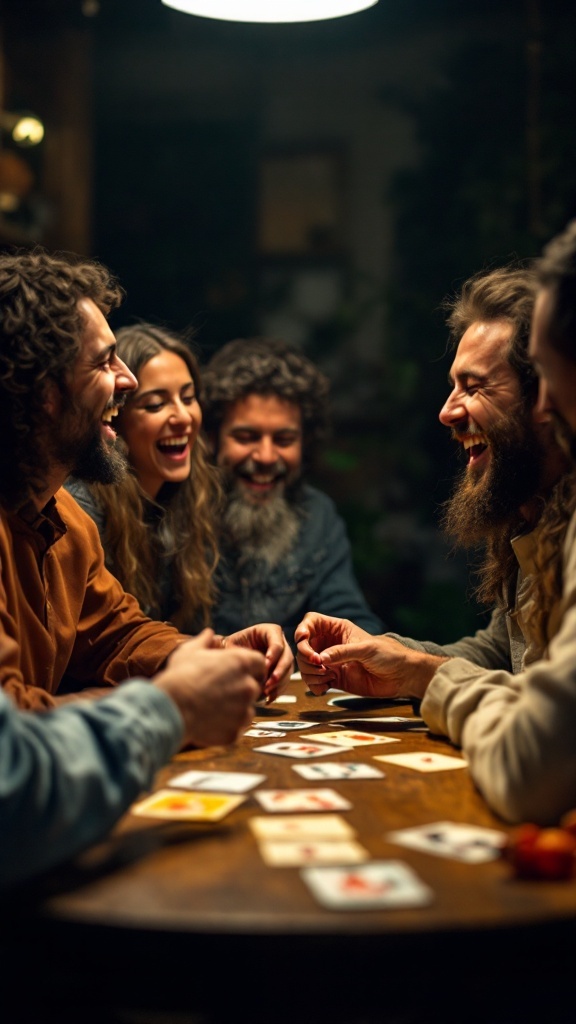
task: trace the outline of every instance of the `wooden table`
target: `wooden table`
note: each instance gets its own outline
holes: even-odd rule
[[[310,1022],[474,1020],[487,1024],[487,1007],[499,1006],[502,1020],[557,1020],[552,1011],[571,997],[576,959],[576,882],[530,882],[514,880],[507,865],[500,860],[474,865],[406,849],[390,842],[386,834],[393,829],[444,820],[508,829],[487,807],[465,769],[423,774],[408,768],[373,761],[373,754],[425,750],[459,755],[446,740],[422,731],[389,732],[401,741],[383,746],[336,750],[327,760],[367,761],[385,770],[385,779],[325,782],[352,801],[352,810],[343,813],[372,859],[399,859],[411,865],[436,894],[433,902],[425,908],[334,912],[320,907],[302,880],[299,868],[266,867],[248,823],[251,816],[264,813],[252,795],[219,824],[168,823],[127,814],[107,840],[40,883],[3,912],[1,928],[3,975],[17,985],[26,950],[33,950],[39,973],[29,997],[60,1006],[57,1020],[78,1020],[96,976],[95,1004],[201,1013],[211,1021],[244,1020],[265,1024],[303,1019]],[[272,739],[244,737],[232,748],[184,751],[157,776],[157,789],[170,777],[190,768],[260,772],[267,776],[264,788],[315,787],[292,770],[293,760],[255,751]],[[298,703],[258,708],[258,720],[298,717],[320,725],[295,736],[308,739],[346,717],[413,716],[411,705],[388,702],[363,711],[328,706],[327,699],[305,694],[302,682],[290,683]]]

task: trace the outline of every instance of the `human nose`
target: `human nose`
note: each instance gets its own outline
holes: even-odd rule
[[[170,407],[169,421],[173,423],[184,423],[188,424],[198,417],[194,413],[194,408],[189,405],[184,403],[180,398],[175,398]],[[198,406],[196,406],[198,415],[202,418]]]
[[[124,362],[115,354],[113,362],[113,368],[115,376],[115,391],[128,391],[135,390],[138,385],[137,379]]]
[[[451,427],[455,424],[468,416],[463,397],[461,392],[454,388],[439,413],[439,420],[444,426]]]
[[[264,435],[255,443],[253,450],[252,456],[255,460],[261,463],[274,463],[277,458],[277,453],[274,445],[273,440],[270,436]]]

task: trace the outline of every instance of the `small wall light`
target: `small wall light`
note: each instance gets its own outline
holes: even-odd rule
[[[9,133],[13,141],[20,146],[25,147],[33,146],[39,144],[42,140],[44,136],[44,126],[41,120],[33,114],[29,113],[18,113],[0,112],[0,129]]]

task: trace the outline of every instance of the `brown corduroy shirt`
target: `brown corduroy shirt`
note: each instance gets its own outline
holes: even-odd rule
[[[66,491],[62,488],[39,514],[31,505],[15,513],[0,512],[0,684],[21,708],[39,710],[51,708],[61,687],[67,692],[86,688],[114,686],[133,677],[148,678],[156,673],[183,637],[172,626],[145,618],[136,601],[105,568],[102,549],[95,525]]]

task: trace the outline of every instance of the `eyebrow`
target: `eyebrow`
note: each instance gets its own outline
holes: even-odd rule
[[[108,345],[104,347],[94,354],[94,362],[100,362],[104,358],[109,358],[115,354],[117,347],[116,342],[113,342]]]
[[[462,382],[470,379],[471,378],[481,383],[485,382],[489,379],[489,375],[476,371],[472,368],[467,370],[462,370],[454,375],[450,372],[449,372],[447,377],[449,386],[453,386],[458,382]]]
[[[157,387],[155,388],[151,388],[145,391],[139,391],[137,390],[133,397],[134,399],[138,399],[156,394],[157,395],[166,395],[170,393],[168,388]],[[180,387],[180,393],[190,388],[195,388],[193,381],[190,381]]]

